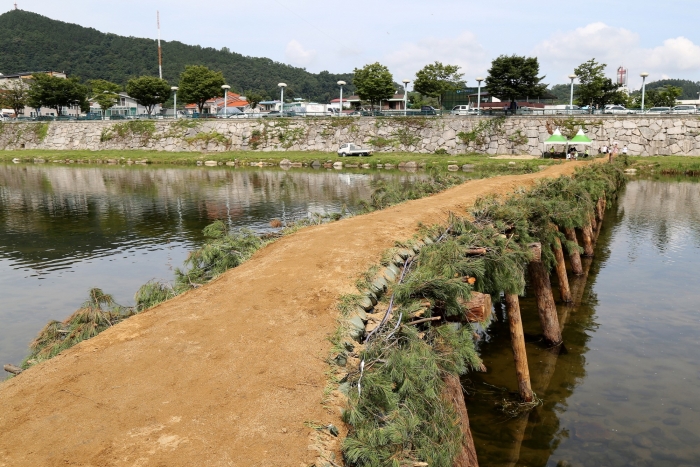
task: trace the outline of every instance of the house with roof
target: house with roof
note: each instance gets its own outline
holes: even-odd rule
[[[205,102],[203,109],[203,114],[212,114],[214,115],[226,107],[229,108],[236,107],[243,111],[247,108],[249,104],[244,96],[231,92],[227,92],[227,102],[225,103],[223,96],[210,99]],[[194,113],[199,112],[198,104],[186,104],[185,107],[186,111],[191,114]]]
[[[24,83],[27,87],[31,83],[33,75],[38,74],[46,74],[63,79],[67,78],[66,73],[54,71],[37,71],[35,72],[27,72],[4,75],[0,73],[0,88],[13,85],[13,83]],[[37,109],[27,106],[15,117],[56,116],[56,110],[51,108],[44,107]],[[68,106],[61,109],[62,116],[79,116],[81,111],[79,106]]]

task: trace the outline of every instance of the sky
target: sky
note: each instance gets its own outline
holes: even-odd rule
[[[607,65],[606,74],[613,79],[618,66],[629,69],[629,87],[636,90],[641,84],[640,72],[649,72],[648,82],[666,78],[700,80],[700,0],[629,1],[591,0],[584,2],[549,2],[522,0],[494,0],[478,2],[463,0],[355,0],[349,3],[317,0],[237,0],[233,1],[183,0],[17,0],[18,7],[56,19],[126,36],[157,38],[156,11],[160,11],[162,39],[220,49],[224,47],[244,55],[265,57],[316,72],[327,70],[334,73],[347,72],[376,61],[388,66],[397,82],[414,79],[416,71],[435,60],[460,66],[468,85],[475,86],[477,76],[485,76],[492,60],[500,55],[514,54],[538,57],[547,84],[569,83],[568,75],[580,64],[592,58]],[[0,11],[14,8],[14,0],[0,0]]]

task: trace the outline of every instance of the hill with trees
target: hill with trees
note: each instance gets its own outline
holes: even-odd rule
[[[51,19],[35,13],[19,10],[12,10],[0,16],[0,72],[7,74],[33,71],[65,71],[70,77],[78,77],[82,80],[104,79],[124,86],[129,79],[145,75],[158,76],[157,40],[152,39],[127,37],[101,32],[95,29]],[[163,59],[163,77],[171,84],[176,85],[186,65],[204,65],[214,70],[222,72],[228,84],[238,93],[255,92],[266,98],[272,98],[278,95],[277,83],[284,82],[288,84],[284,97],[301,97],[324,102],[337,97],[339,92],[337,80],[352,82],[352,74],[334,74],[324,71],[317,74],[266,58],[245,56],[228,50],[189,45],[176,41],[162,41]],[[350,93],[356,90],[350,83],[345,90]]]
[[[665,79],[647,83],[646,88],[647,90],[654,89],[660,90],[669,86],[677,87],[682,89],[682,94],[677,98],[685,100],[698,99],[698,92],[700,92],[700,82],[694,82],[689,80],[675,79]]]

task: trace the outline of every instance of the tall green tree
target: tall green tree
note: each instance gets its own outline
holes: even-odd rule
[[[604,72],[607,65],[598,63],[595,59],[591,59],[575,68],[574,72],[578,79],[579,84],[576,88],[576,104],[582,106],[589,106],[592,108],[596,106],[602,107],[608,104],[622,104],[626,102],[627,96],[619,90],[620,86],[609,78],[605,77]]]
[[[104,80],[99,79],[97,80],[92,80],[88,82],[91,97],[100,107],[103,114],[117,103],[119,97],[119,93],[122,89],[120,85]]]
[[[395,90],[393,77],[386,66],[376,63],[366,65],[360,69],[354,69],[354,76],[353,83],[356,88],[358,96],[363,100],[369,101],[372,106],[381,100],[390,98],[395,94]]]
[[[247,101],[252,109],[255,109],[260,102],[264,99],[262,95],[260,93],[252,91],[248,91],[244,94],[245,96]]]
[[[675,86],[666,86],[662,88],[656,88],[646,89],[645,96],[645,108],[647,109],[651,107],[672,107],[676,105],[678,99],[683,93],[683,89]],[[642,94],[639,92],[633,96],[632,100],[635,107],[641,107]]]
[[[82,112],[89,110],[89,104],[87,98],[88,94],[88,90],[86,86],[82,85],[76,77],[66,79],[42,73],[33,75],[28,94],[28,99],[27,104],[34,108],[48,107],[56,111],[57,116],[61,116],[63,107],[79,106]]]
[[[197,65],[188,65],[180,76],[179,89],[179,93],[183,100],[190,104],[195,103],[198,107],[199,113],[201,114],[206,101],[215,97],[221,96],[223,92],[221,88],[225,83],[223,73],[211,70],[205,66]]]
[[[141,105],[145,107],[149,117],[156,105],[165,103],[170,96],[171,92],[170,86],[167,81],[153,76],[143,76],[129,80],[126,87],[126,91],[129,96],[133,98]]]
[[[467,84],[462,78],[464,73],[458,73],[460,67],[456,65],[445,65],[438,61],[433,64],[429,64],[416,73],[416,79],[414,82],[414,90],[424,95],[437,98],[439,107],[442,108],[442,95],[446,92],[461,89]]]
[[[12,108],[17,117],[23,111],[28,101],[29,85],[22,79],[18,79],[16,80],[9,80],[0,87],[0,106],[3,108]]]
[[[511,56],[501,55],[492,61],[491,67],[488,71],[489,74],[485,81],[486,86],[490,95],[498,97],[502,99],[507,99],[512,102],[519,98],[539,97],[545,92],[546,86],[540,82],[545,78],[539,76],[539,63],[537,57],[529,57],[513,55]]]

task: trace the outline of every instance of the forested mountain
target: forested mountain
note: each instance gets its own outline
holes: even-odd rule
[[[683,92],[679,98],[685,100],[698,99],[698,92],[700,92],[700,82],[694,82],[689,80],[673,79],[666,79],[657,81],[646,83],[646,89],[658,89],[667,86],[673,86],[681,88]]]
[[[83,80],[104,79],[123,85],[131,78],[144,75],[158,76],[157,40],[121,36],[101,32],[94,29],[55,20],[33,13],[20,10],[12,10],[0,16],[0,72],[7,74],[31,71],[65,71],[70,76],[77,76]],[[236,92],[257,91],[270,98],[277,96],[279,92],[277,86],[278,82],[287,82],[285,97],[302,97],[324,102],[338,96],[337,80],[352,81],[352,74],[332,74],[325,71],[316,74],[265,58],[243,56],[225,49],[219,50],[188,45],[175,41],[162,41],[163,59],[163,77],[175,86],[186,65],[203,65],[223,73],[227,82]],[[346,89],[346,93],[355,91],[350,84]]]

